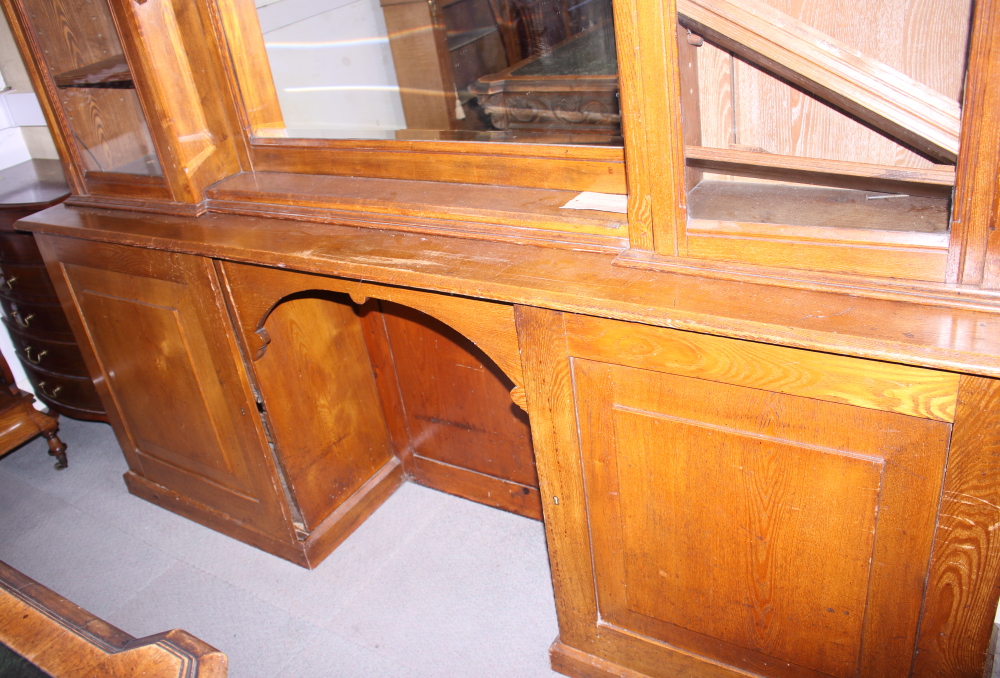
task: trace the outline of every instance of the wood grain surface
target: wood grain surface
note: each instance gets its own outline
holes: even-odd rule
[[[569,350],[575,356],[597,360],[613,355],[617,364],[781,393],[948,422],[954,421],[959,379],[957,374],[766,345],[579,316],[567,316],[566,334]]]
[[[932,163],[801,92],[708,44],[699,49],[703,145],[719,148],[757,148],[776,154],[909,167],[930,167]],[[888,3],[849,2],[835,5],[809,0],[767,0],[767,5],[789,15],[887,65],[956,102],[961,98],[971,10],[971,3],[956,4],[937,0],[900,0]]]
[[[0,642],[48,675],[64,678],[88,678],[97,675],[115,678],[142,675],[152,678],[184,678],[195,675],[205,678],[223,678],[227,675],[228,661],[224,654],[183,630],[173,630],[137,639],[91,614],[0,561]]]

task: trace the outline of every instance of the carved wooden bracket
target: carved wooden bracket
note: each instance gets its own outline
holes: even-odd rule
[[[510,396],[515,405],[516,405],[527,413],[527,404],[526,393],[523,387],[517,386],[510,391]]]
[[[259,338],[260,344],[256,350],[254,361],[260,360],[264,355],[268,346],[272,340],[265,327],[261,327],[255,331],[255,335]]]

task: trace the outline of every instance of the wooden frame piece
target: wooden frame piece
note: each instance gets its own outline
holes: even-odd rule
[[[141,675],[151,678],[225,678],[228,672],[228,661],[226,655],[183,630],[173,630],[137,639],[104,621],[0,561],[0,642],[44,672],[60,678],[88,678],[97,675],[113,678]]]
[[[677,0],[681,24],[737,55],[848,112],[912,147],[942,162],[955,162],[959,150],[960,110],[957,103],[888,66],[866,56],[859,51],[758,0],[744,0],[738,5],[727,0]]]

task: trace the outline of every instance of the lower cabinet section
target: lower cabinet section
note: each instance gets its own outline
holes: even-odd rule
[[[287,457],[296,481],[303,477],[323,478],[341,492],[339,513],[317,516],[316,522],[327,519],[320,529],[303,524],[297,498],[310,508],[297,483],[292,484],[272,452],[235,336],[212,260],[200,257],[41,236],[40,243],[55,284],[83,347],[83,352],[130,467],[127,481],[132,492],[243,540],[306,566],[314,565],[357,526],[401,482],[402,473],[389,454],[367,451],[364,461],[348,464],[329,456],[322,442],[312,446],[313,459]],[[300,407],[297,425],[305,432],[315,420],[309,408]]]
[[[560,622],[560,642],[553,647],[554,664],[571,675],[622,675],[623,668],[650,676],[730,676],[750,674],[791,678],[911,675],[923,611],[936,605],[949,616],[955,588],[933,573],[950,566],[931,557],[945,483],[950,441],[974,424],[960,394],[975,384],[992,382],[935,371],[520,307],[518,328],[525,357],[525,375]],[[932,652],[966,652],[973,627],[978,641],[993,619],[991,607],[955,637],[953,627],[929,640],[940,645]],[[976,544],[979,571],[967,571],[964,584],[996,567],[997,545]],[[972,502],[997,500],[981,484]],[[996,463],[981,453],[980,471],[995,471]],[[992,394],[974,406],[995,409],[999,403]],[[998,435],[987,428],[982,442]],[[981,668],[985,641],[978,648]],[[949,672],[924,675],[976,675]]]
[[[407,478],[525,515],[544,517],[561,634],[552,648],[553,667],[572,676],[836,678],[961,677],[981,675],[997,600],[1000,547],[992,532],[1000,522],[1000,382],[985,378],[449,295],[128,247],[41,235],[41,250],[130,467],[126,478],[131,492],[301,565],[315,566]],[[531,425],[530,445],[519,408],[527,406]]]

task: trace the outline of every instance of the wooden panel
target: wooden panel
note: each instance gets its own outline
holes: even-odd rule
[[[314,176],[257,172],[239,174],[216,185],[207,193],[213,202],[213,210],[246,212],[251,204],[280,205],[336,210],[341,218],[368,219],[382,225],[386,216],[404,217],[404,222],[418,219],[439,219],[463,223],[450,225],[453,230],[469,223],[482,224],[488,227],[500,224],[522,228],[535,228],[624,237],[626,224],[622,215],[592,211],[566,210],[560,208],[578,194],[574,191],[561,191],[504,186],[474,187],[466,185],[352,177]],[[230,205],[220,206],[218,201],[226,201]]]
[[[954,421],[959,379],[957,374],[750,342],[580,316],[568,316],[566,321],[567,341],[572,355],[595,360],[612,360],[618,364],[810,398],[949,422]]]
[[[719,273],[703,260],[674,260],[669,271],[651,271],[615,265],[623,256],[382,230],[270,219],[211,214],[196,219],[65,208],[61,204],[20,221],[24,229],[79,240],[102,240],[142,247],[175,249],[215,257],[316,273],[311,280],[370,280],[380,292],[365,293],[368,283],[348,283],[338,292],[356,290],[373,297],[411,287],[434,292],[412,292],[415,301],[398,301],[437,314],[428,298],[448,300],[456,319],[467,324],[462,334],[471,337],[517,384],[520,361],[516,340],[512,341],[510,302],[692,331],[987,376],[1000,376],[1000,316],[992,312],[1000,296],[994,292],[936,284],[869,279],[834,274],[790,275],[790,271],[726,264]],[[640,259],[642,267],[657,263]]]
[[[268,316],[265,328],[271,340],[263,357],[253,364],[281,463],[303,519],[305,531],[311,531],[389,461],[392,455],[359,320],[346,295],[304,296],[283,302]],[[237,306],[240,302],[240,289],[233,290]]]
[[[775,676],[801,676],[908,675],[950,428],[947,424],[704,381],[576,360],[574,371],[601,618],[613,624],[743,669]]]
[[[279,300],[286,296],[307,290],[322,290],[349,294],[354,302],[363,303],[368,298],[390,301],[410,306],[430,315],[454,328],[474,343],[496,363],[516,386],[521,383],[520,356],[515,332],[512,306],[458,296],[437,294],[388,285],[377,285],[361,282],[274,269],[226,263],[225,268],[228,277],[241,287],[268,290],[264,293],[244,296],[238,311],[238,322],[248,346],[253,353],[262,346],[260,337],[255,335],[269,312]]]
[[[218,0],[215,4],[218,10],[218,19],[225,33],[224,47],[230,58],[225,60],[231,88],[239,92],[238,108],[245,121],[241,127],[253,134],[262,129],[283,129],[284,125],[255,5],[252,0]]]
[[[105,245],[39,240],[39,245],[81,343],[83,354],[132,471],[205,507],[224,519],[279,539],[292,537],[285,506],[273,479],[278,475],[267,449],[225,307],[209,260]]]
[[[51,2],[36,0],[25,0],[23,4],[28,13],[37,39],[44,47],[44,58],[52,73],[56,74],[87,66],[122,54],[116,28],[106,2],[89,2],[85,0],[59,0]]]
[[[923,678],[979,678],[988,651],[1000,589],[1000,546],[994,529],[1000,520],[1000,381],[963,376],[961,387],[933,556],[928,578],[927,596],[914,664],[913,676]]]
[[[254,169],[264,172],[315,173],[319,167],[326,174],[398,179],[544,188],[579,191],[592,191],[623,194],[627,192],[625,179],[624,154],[621,148],[553,147],[499,143],[488,144],[422,141],[414,142],[386,141],[376,146],[371,142],[324,140],[298,140],[254,138],[251,151]]]
[[[545,309],[517,305],[515,309],[518,335],[523,351],[525,381],[543,512],[545,530],[559,625],[559,639],[573,647],[586,650],[592,647],[598,618],[583,474],[579,462],[576,414],[571,406],[574,397],[570,362],[567,356],[563,314]]]
[[[414,454],[433,460],[530,487],[538,487],[527,415],[511,401],[509,392],[515,386],[493,361],[458,332],[424,314],[400,305],[383,302],[382,307]]]
[[[196,204],[204,201],[204,188],[240,170],[233,125],[236,119],[226,107],[229,91],[222,86],[223,61],[210,13],[203,3],[176,2],[172,0],[148,0],[140,4],[127,0],[109,0],[116,20],[123,28],[124,45],[143,103],[151,118],[158,121],[151,131],[163,158],[163,172],[175,201]]]
[[[938,233],[939,237],[930,241],[938,249],[944,251],[948,246],[949,204],[948,198],[875,193],[869,190],[852,190],[778,183],[704,181],[689,193],[689,230],[706,230],[707,222],[713,221],[806,226],[864,231],[893,231],[897,233]],[[815,231],[813,239],[821,240],[822,231]],[[915,235],[909,244],[918,244]],[[867,242],[878,242],[876,235]]]
[[[537,487],[522,485],[488,475],[422,457],[414,457],[410,479],[425,486],[489,506],[537,520],[542,520],[541,503]]]
[[[947,260],[947,250],[878,246],[843,245],[838,243],[805,242],[778,238],[753,238],[728,236],[724,234],[710,234],[703,232],[689,232],[687,255],[694,258],[738,262],[755,265],[908,280],[943,282]]]

